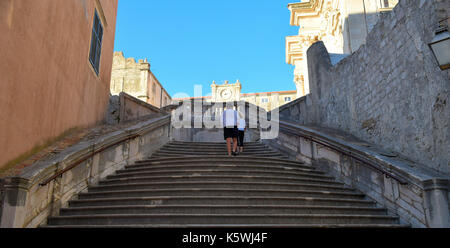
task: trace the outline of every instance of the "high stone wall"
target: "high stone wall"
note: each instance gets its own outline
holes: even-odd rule
[[[311,94],[280,108],[280,118],[294,120],[301,124],[311,124],[340,129],[389,150],[448,175],[450,171],[449,159],[450,149],[450,135],[449,131],[450,115],[449,97],[450,93],[450,72],[440,70],[427,44],[432,40],[437,22],[450,11],[450,0],[401,0],[394,10],[384,15],[368,35],[366,44],[334,66],[330,63],[330,57],[322,42],[315,43],[308,49],[308,65]]]

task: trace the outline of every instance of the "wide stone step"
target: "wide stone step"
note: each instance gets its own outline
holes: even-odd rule
[[[143,172],[176,171],[207,170],[224,170],[228,171],[241,170],[268,172],[306,172],[314,174],[323,175],[324,172],[309,168],[308,169],[291,166],[282,166],[260,165],[250,165],[219,163],[220,164],[205,163],[196,164],[164,165],[151,165],[143,167],[134,168],[126,165],[125,169],[116,171],[116,174],[129,173],[139,172]]]
[[[356,192],[344,192],[312,190],[290,190],[268,189],[244,189],[224,188],[194,189],[175,188],[171,189],[151,189],[129,190],[119,190],[95,192],[80,193],[77,198],[82,199],[108,198],[119,197],[141,197],[164,196],[183,196],[187,195],[206,196],[226,196],[233,197],[240,196],[244,197],[255,196],[280,196],[293,197],[298,196],[307,197],[330,198],[337,199],[335,198],[346,199],[362,199],[366,195]]]
[[[105,184],[118,183],[123,183],[130,182],[128,183],[149,182],[158,182],[171,181],[175,182],[180,181],[202,181],[207,182],[225,180],[223,181],[252,182],[291,182],[306,183],[324,183],[337,184],[331,177],[327,179],[315,178],[307,176],[286,177],[264,176],[241,176],[233,175],[220,174],[216,175],[199,175],[167,176],[144,176],[122,177],[105,180],[101,182]]]
[[[156,158],[175,157],[179,157],[183,158],[188,157],[194,158],[196,157],[203,156],[202,155],[194,153],[188,153],[184,154],[176,153],[168,153],[158,152],[151,155],[151,158]],[[262,158],[272,158],[287,159],[288,157],[284,155],[271,153],[263,153],[259,154],[245,154],[247,155],[241,154],[237,154],[236,157],[243,156],[251,156],[255,157],[256,156]],[[206,154],[209,156],[228,156],[226,152],[222,152],[220,153],[215,153],[217,154],[211,153]],[[229,158],[233,157],[235,156],[229,156],[231,157]]]
[[[164,154],[171,155],[176,154],[176,155],[207,156],[214,156],[219,155],[223,156],[228,155],[228,154],[227,150],[223,150],[211,151],[213,150],[205,151],[181,151],[167,150],[163,149],[159,151],[152,154],[152,156]],[[241,153],[237,153],[237,156],[249,156],[258,157],[262,155],[264,156],[262,157],[279,157],[284,155],[279,154],[281,153],[270,151],[266,151],[260,150],[262,151],[244,151]]]
[[[168,145],[186,147],[221,147],[226,146],[226,142],[185,142],[171,141],[171,142],[166,145]],[[259,142],[246,142],[245,145],[249,147],[268,147],[264,144]]]
[[[99,228],[97,229],[109,228],[174,228],[230,228],[228,229],[237,228],[304,228],[353,228],[351,229],[360,228],[371,228],[375,229],[386,228],[410,228],[410,225],[394,224],[136,224],[134,225],[48,225],[41,227],[43,228],[52,229],[56,228],[60,229],[63,228],[67,229],[86,228]]]
[[[245,206],[252,205],[303,205],[326,206],[342,206],[375,207],[375,202],[365,199],[348,199],[341,198],[337,199],[313,197],[300,197],[260,196],[257,197],[253,196],[246,197],[240,196],[190,196],[186,195],[184,196],[166,196],[144,197],[118,197],[110,198],[80,199],[69,201],[69,207],[101,206],[134,205],[201,205],[205,204],[212,205],[241,205]]]
[[[158,151],[165,152],[187,152],[185,153],[193,152],[197,153],[208,152],[227,152],[227,148],[226,147],[222,148],[203,148],[191,149],[173,148],[163,147]],[[255,153],[265,153],[263,152],[270,153],[275,153],[276,151],[270,149],[264,148],[260,148],[256,149],[252,148],[245,149],[244,147],[244,152]]]
[[[212,152],[221,151],[227,151],[227,147],[226,146],[222,147],[215,147],[217,148],[211,147],[204,147],[186,148],[169,146],[165,146],[160,149],[160,150],[165,151],[188,151],[186,152],[192,151],[196,152],[201,151],[214,151]],[[254,152],[255,151],[259,152],[270,151],[275,151],[273,150],[268,148],[258,147],[244,147],[244,151],[250,151]]]
[[[126,205],[122,206],[108,206],[88,207],[64,208],[60,210],[60,216],[112,214],[167,214],[171,213],[178,214],[259,214],[347,214],[370,215],[382,215],[387,214],[387,210],[382,208],[364,207],[358,207],[326,206],[300,205],[250,205],[246,206],[238,205],[166,205],[162,206],[148,205]]]
[[[297,172],[283,171],[269,171],[247,170],[241,170],[237,169],[231,170],[224,170],[218,169],[202,170],[196,169],[198,170],[154,170],[150,171],[128,172],[124,172],[118,173],[114,175],[107,176],[107,179],[111,179],[127,177],[153,176],[164,176],[168,177],[175,176],[190,176],[213,175],[218,175],[222,174],[226,175],[247,176],[270,176],[293,177],[300,176],[304,177],[317,178],[323,178],[327,179],[332,177],[322,174],[313,173],[307,172],[303,172],[295,171]]]
[[[120,214],[112,215],[86,215],[64,216],[52,217],[48,219],[48,225],[82,225],[129,224],[221,224],[397,224],[399,219],[393,216],[379,215],[332,214]]]
[[[191,182],[178,182],[140,183],[118,184],[101,184],[98,186],[89,187],[89,192],[94,192],[118,190],[154,189],[162,189],[183,188],[187,189],[192,188],[216,188],[223,187],[225,184],[228,188],[245,189],[276,189],[280,190],[287,189],[318,190],[342,192],[355,192],[355,189],[346,187],[342,185],[330,184],[315,184],[283,183],[255,182],[250,183],[242,182],[222,181],[204,182],[203,181]]]
[[[180,184],[181,185],[189,184],[212,185],[223,185],[227,183],[231,185],[246,185],[250,187],[249,185],[260,185],[258,186],[267,185],[287,185],[314,185],[318,187],[345,187],[343,183],[330,180],[323,180],[307,179],[294,181],[282,182],[264,180],[231,180],[228,178],[222,178],[215,180],[204,180],[204,178],[190,179],[190,178],[185,180],[181,179],[177,180],[166,180],[168,181],[160,180],[149,180],[145,178],[138,178],[130,179],[127,178],[123,179],[115,179],[103,180],[99,182],[99,186],[105,186],[121,184],[122,185],[147,184],[165,184],[170,183],[174,185]]]
[[[211,156],[207,157],[180,157],[172,158],[152,158],[136,161],[134,166],[138,166],[142,164],[151,164],[155,165],[160,164],[175,164],[202,163],[207,162],[211,164],[223,163],[228,164],[234,164],[238,165],[243,164],[250,164],[273,165],[290,165],[297,166],[305,168],[316,168],[312,166],[304,164],[305,163],[284,159],[267,157],[263,158],[247,156],[239,156],[234,157],[222,156]]]
[[[182,161],[176,163],[162,162],[157,162],[139,163],[125,166],[125,170],[129,171],[136,170],[168,170],[191,169],[227,169],[231,170],[238,169],[247,169],[251,170],[255,169],[263,171],[266,170],[280,170],[293,171],[316,172],[320,172],[314,167],[303,165],[287,164],[280,162],[275,162],[268,164],[261,163],[256,161],[252,162],[241,163],[235,162],[220,162],[222,161],[212,162],[200,161],[196,162],[195,160],[191,161],[186,160],[184,164]]]
[[[209,152],[186,152],[178,151],[180,152],[163,151],[159,151],[152,154],[152,157],[161,156],[159,157],[169,156],[167,157],[174,156],[206,156],[227,155],[227,151]],[[275,152],[264,152],[260,151],[262,152],[246,152],[245,154],[241,154],[242,156],[249,155],[247,156],[268,157],[282,157],[284,156],[279,153]]]
[[[235,156],[230,157],[226,154],[224,155],[218,155],[210,156],[206,155],[198,156],[194,158],[189,158],[191,159],[204,160],[213,160],[234,161],[247,161],[251,160],[262,161],[277,161],[289,163],[301,164],[305,164],[305,163],[298,161],[293,160],[288,158],[288,159],[273,158],[267,157],[261,158],[257,156],[250,156],[246,155],[238,156],[233,157]],[[151,158],[143,159],[136,162],[143,161],[141,162],[152,161],[172,161],[181,159],[179,158],[175,158],[170,157],[166,158]]]
[[[167,146],[163,146],[160,150],[174,151],[226,151],[227,149],[227,147],[226,146],[220,147],[187,147],[177,146],[165,145]],[[265,147],[250,147],[244,146],[244,151],[273,151],[272,149]]]

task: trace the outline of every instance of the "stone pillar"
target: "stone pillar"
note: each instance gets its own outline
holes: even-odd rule
[[[212,102],[216,102],[217,96],[217,92],[216,94],[217,89],[217,85],[216,84],[214,80],[211,86],[211,95],[212,93],[211,100]]]
[[[152,103],[149,101],[150,97],[148,93],[149,83],[149,78],[150,64],[145,60],[141,60],[139,61],[140,71],[140,77],[138,98],[143,101],[148,103]],[[157,106],[159,105],[155,104],[153,105]]]
[[[308,71],[310,91],[311,101],[311,107],[312,119],[313,123],[320,123],[321,121],[320,115],[321,101],[329,86],[332,82],[334,81],[330,79],[330,75],[329,71],[332,66],[329,54],[323,42],[322,41],[318,41],[311,46],[307,51]]]
[[[25,210],[25,205],[28,193],[29,181],[22,178],[15,177],[5,179],[5,183],[4,187],[5,193],[2,211],[2,216],[0,226],[2,228],[23,228],[24,219],[26,215]]]
[[[431,179],[424,182],[425,198],[426,216],[430,227],[435,228],[450,228],[449,200],[449,196],[448,198],[450,184],[448,179]]]

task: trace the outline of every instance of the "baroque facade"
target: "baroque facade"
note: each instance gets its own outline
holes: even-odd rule
[[[125,58],[123,52],[114,52],[112,72],[110,88],[112,95],[119,95],[122,91],[132,96],[159,108],[163,107],[170,104],[172,100],[170,96],[159,81],[151,71],[150,68],[150,64],[147,59],[135,61],[135,58]]]
[[[297,88],[297,98],[309,93],[308,72],[307,68],[306,53],[307,49],[315,42],[320,40],[323,41],[327,49],[332,55],[332,60],[337,61],[346,54],[350,54],[356,51],[365,42],[367,34],[370,32],[381,16],[381,13],[392,10],[398,2],[398,0],[312,0],[289,4],[288,7],[291,13],[290,25],[300,27],[298,35],[286,37],[286,62],[295,66],[294,73],[294,81]]]
[[[190,99],[203,99],[208,102],[220,102],[241,101],[245,101],[251,103],[255,105],[263,108],[268,111],[270,111],[292,101],[296,99],[296,90],[288,91],[265,92],[255,93],[241,93],[242,85],[238,79],[235,84],[231,84],[226,80],[224,84],[220,85],[213,81],[211,88],[212,96],[205,96],[197,98],[196,97],[190,98],[182,98],[172,99],[175,101]]]

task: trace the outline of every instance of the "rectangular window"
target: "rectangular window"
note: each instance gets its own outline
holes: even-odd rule
[[[103,28],[102,24],[98,15],[97,11],[95,11],[95,13],[93,23],[93,27],[91,40],[91,44],[89,58],[90,62],[94,69],[97,75],[99,75],[100,61],[102,44]]]
[[[291,101],[291,97],[286,97],[284,98],[285,102]]]
[[[389,0],[381,0],[382,9],[383,8],[389,8]]]
[[[268,103],[269,99],[268,101],[268,98],[262,98],[261,101],[263,103]]]

